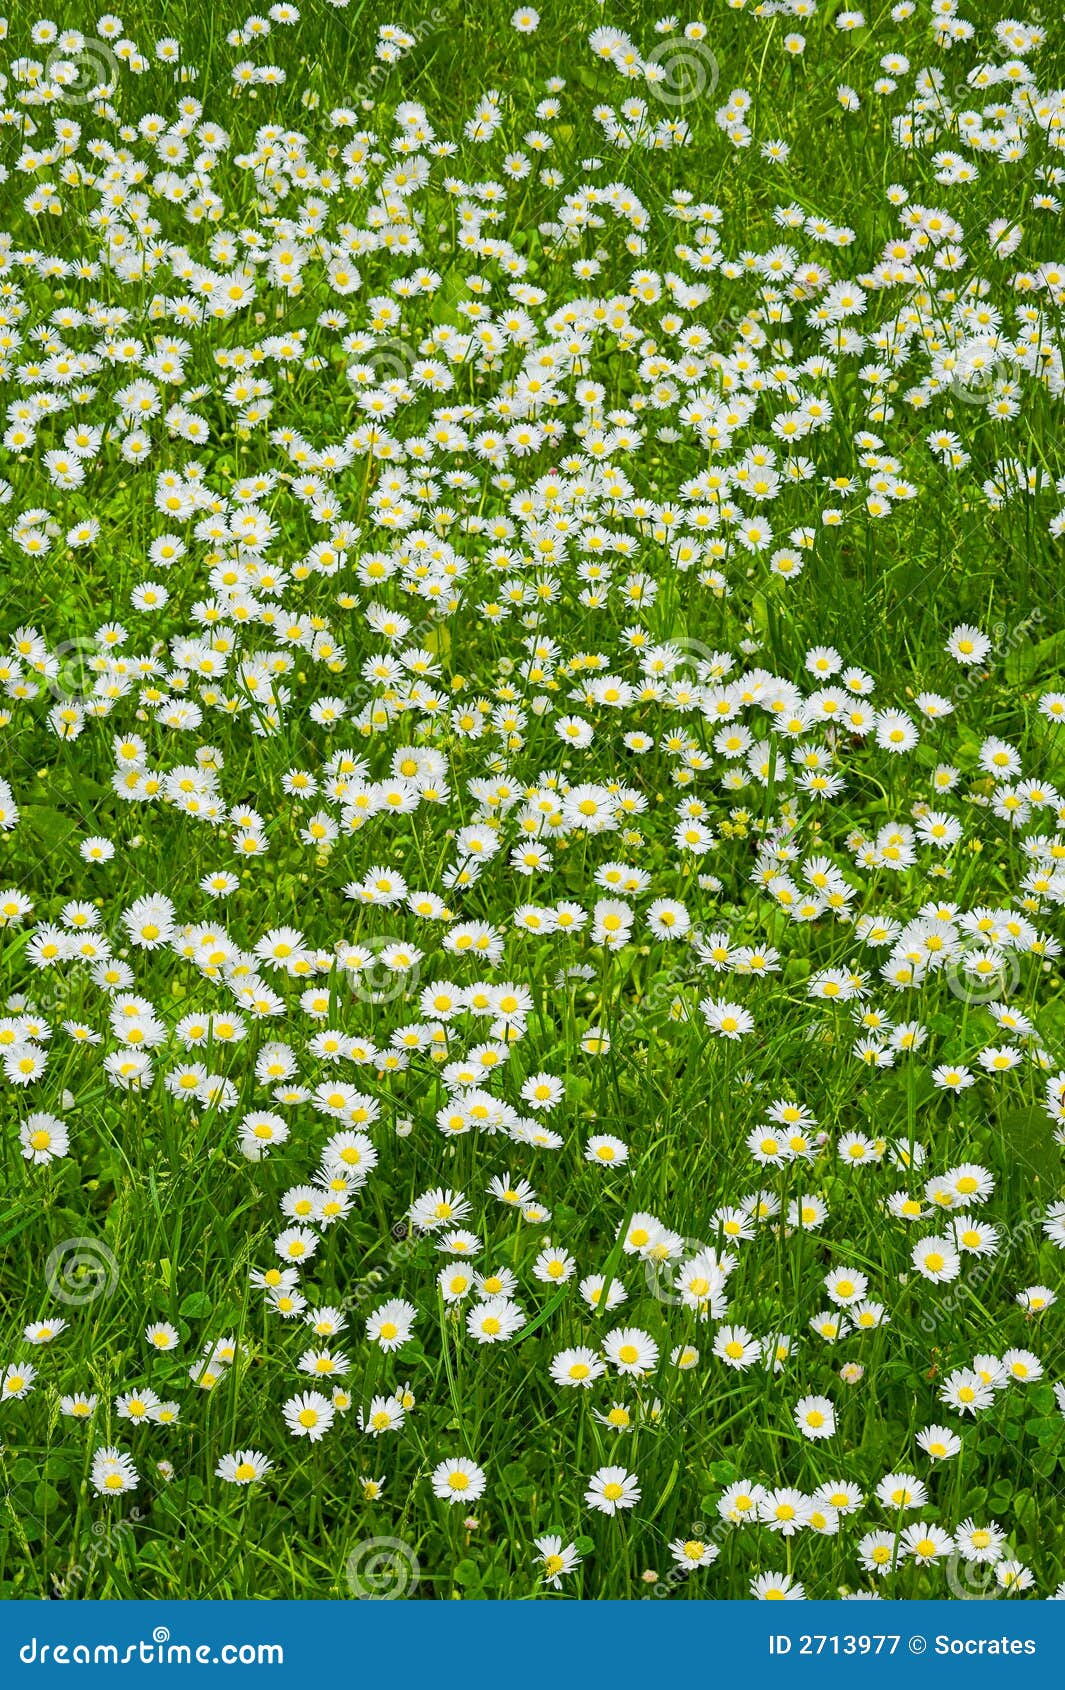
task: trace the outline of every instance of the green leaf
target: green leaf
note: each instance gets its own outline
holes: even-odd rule
[[[76,823],[62,812],[47,805],[28,804],[22,812],[22,819],[28,831],[36,836],[48,852],[58,849],[76,829]]]
[[[187,1294],[179,1306],[179,1315],[185,1318],[194,1319],[203,1319],[208,1317],[212,1312],[214,1306],[212,1298],[204,1291]]]

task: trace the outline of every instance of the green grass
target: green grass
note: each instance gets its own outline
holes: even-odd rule
[[[0,839],[0,887],[24,891],[34,911],[0,931],[9,1037],[38,1015],[52,1028],[44,1075],[3,1089],[2,1366],[36,1365],[33,1392],[0,1405],[0,1589],[24,1597],[350,1597],[383,1539],[383,1589],[427,1598],[547,1596],[534,1539],[556,1532],[583,1557],[560,1591],[568,1597],[746,1597],[756,1574],[789,1572],[811,1596],[1000,1593],[992,1574],[955,1553],[879,1576],[861,1567],[857,1543],[869,1531],[996,1522],[1043,1597],[1065,1579],[1061,1305],[1032,1316],[1015,1299],[1036,1284],[1061,1294],[1061,1258],[1042,1221],[1065,1193],[1045,1081],[1065,1066],[1059,890],[1025,883],[1035,839],[1049,858],[1065,822],[1065,751],[1039,700],[1065,686],[1060,614],[1061,286],[1017,284],[1060,260],[1059,153],[1035,123],[1017,162],[968,152],[948,114],[936,143],[904,151],[891,137],[924,65],[943,72],[942,108],[978,110],[1010,91],[965,89],[973,66],[1006,62],[981,3],[975,41],[944,49],[926,20],[870,9],[863,29],[712,4],[705,41],[683,42],[690,98],[668,104],[588,51],[592,29],[623,28],[645,55],[664,41],[651,8],[560,4],[523,36],[497,0],[400,19],[415,42],[395,67],[373,69],[383,6],[313,4],[261,43],[226,44],[243,12],[209,7],[180,34],[185,85],[152,56],[170,8],[124,8],[121,29],[152,62],[120,73],[109,105],[21,102],[12,61],[50,56],[20,17],[5,41],[4,220],[14,253],[92,256],[108,158],[86,146],[99,137],[147,168],[125,186],[132,245],[171,244],[149,276],[50,274],[16,257],[0,268],[4,405],[48,387],[49,336],[87,352],[101,329],[53,313],[121,310],[140,357],[86,372],[95,393],[42,419],[24,451],[9,439],[0,556],[5,633],[36,629],[46,645],[6,674],[1,760],[20,818]],[[453,380],[446,392],[412,384],[383,426],[410,454],[443,406],[482,408],[468,435],[511,424],[489,410],[565,306],[594,297],[618,316],[557,379],[559,437],[507,462],[510,484],[472,448],[435,451],[432,488],[414,522],[464,560],[432,602],[397,567],[374,580],[366,558],[403,549],[380,504],[393,464],[366,449],[321,478],[336,510],[316,517],[273,430],[294,429],[321,452],[365,427],[345,335],[377,334],[377,390],[431,353]],[[299,1277],[309,1305],[346,1308],[349,1406],[317,1444],[287,1435],[281,1405],[311,1383],[297,1368],[311,1329],[278,1316],[249,1278],[272,1263],[284,1194],[311,1182],[333,1123],[307,1100],[278,1103],[254,1070],[269,1041],[289,1043],[308,1091],[338,1076],[378,1103],[371,1176]],[[922,738],[905,756],[814,724],[793,739],[753,704],[742,717],[785,763],[768,781],[718,751],[710,713],[643,685],[632,629],[679,648],[687,683],[716,687],[719,654],[811,693],[807,651],[828,645],[875,682],[874,707],[907,710]],[[377,1045],[429,1019],[420,992],[439,980],[520,984],[533,1001],[489,1090],[526,1118],[523,1081],[544,1071],[565,1081],[554,1151],[479,1130],[443,1138],[444,1067],[490,1039],[490,1019],[464,1015],[405,1066],[328,1064],[307,1047],[322,1026]],[[174,1030],[185,1015],[235,1009],[222,966],[132,944],[122,913],[155,892],[172,899],[178,930],[215,925],[245,957],[267,931],[290,924],[325,962],[340,941],[371,951],[370,984],[326,966],[302,979],[262,970],[281,1010],[191,1054],[233,1084],[233,1104],[174,1098],[163,1077],[188,1058]],[[829,1214],[816,1231],[761,1220],[729,1279],[727,1322],[795,1342],[782,1370],[733,1371],[712,1353],[719,1325],[680,1304],[669,1274],[620,1247],[635,1213],[651,1213],[677,1237],[673,1267],[701,1246],[728,1247],[721,1214],[764,1191],[780,1206],[817,1193]],[[1021,913],[1041,940],[1009,950],[994,991],[945,969],[897,993],[853,926],[864,913],[909,922],[931,901]],[[124,1093],[107,1078],[108,997],[80,960],[35,969],[27,947],[73,901],[88,901],[163,1028],[150,1087]],[[526,1325],[506,1342],[479,1346],[437,1292],[438,1240],[409,1229],[411,1203],[439,1185],[466,1194],[480,1272],[512,1271]],[[695,536],[728,543],[681,570],[655,522],[691,510],[685,484],[765,446],[814,470],[741,511],[772,522],[772,547],[745,551],[728,516]],[[358,250],[359,289],[338,296],[317,243],[375,229],[396,105],[422,103],[437,139],[455,142],[411,199],[422,250]],[[948,1223],[892,1218],[886,1198],[969,1162],[988,1170],[997,1247],[939,1286],[914,1271],[912,1246]],[[154,335],[184,339],[184,385],[163,386],[146,462],[130,464],[108,434],[73,489],[56,488],[43,461],[75,420],[106,430]],[[447,794],[317,845],[303,835],[316,812],[344,819],[325,765],[346,748],[386,781],[399,746],[446,756]],[[487,802],[482,784],[505,780],[520,796],[612,782],[644,801],[607,833],[552,828],[550,870],[523,879],[511,863],[522,807]],[[231,142],[208,176],[219,213],[193,223],[155,175],[167,167],[134,126],[192,94]],[[847,1479],[867,1498],[834,1535],[725,1524],[718,1501],[736,1480],[804,1490]],[[274,526],[264,562],[287,573],[272,622],[222,604],[238,543],[196,525],[239,510],[234,484],[274,474],[258,504]],[[815,296],[768,298],[750,256],[786,246],[839,281],[864,280],[863,348],[828,353]],[[235,270],[243,231],[305,249],[298,290],[259,270],[252,308],[187,323],[173,309],[205,270]],[[591,931],[541,939],[513,924],[522,904],[595,906],[609,861],[644,871],[630,944],[612,952]],[[903,230],[888,185],[956,223],[962,267],[875,286],[868,280]],[[203,758],[217,770],[218,825],[161,796],[129,803],[115,792],[116,744],[137,734],[160,777]],[[947,371],[918,410],[911,392],[966,333],[958,311],[974,299],[999,313],[1007,378],[983,400]],[[854,890],[850,911],[797,921],[755,872],[784,836],[802,865],[826,856]],[[925,1045],[881,1069],[855,1059],[853,1008],[809,996],[824,969],[860,970],[863,1006],[926,1030]],[[586,1392],[554,1385],[550,1360],[619,1326],[649,1334],[662,1359],[643,1379],[609,1373]],[[691,942],[656,938],[644,914],[657,897],[682,901],[693,929],[780,952],[780,971],[760,979],[713,972]],[[471,306],[510,310],[508,255],[533,289],[529,348],[511,338],[493,362],[449,361],[441,330],[469,332]],[[1044,1375],[965,1418],[939,1399],[951,1371],[1016,1348],[1036,1353]],[[931,808],[957,816],[964,836],[945,854],[921,845],[906,870],[858,864],[854,842]],[[865,1274],[886,1322],[828,1345],[810,1329],[834,1267]],[[745,1142],[782,1097],[808,1106],[822,1134],[805,1161],[759,1168]],[[575,494],[605,462],[573,432],[586,380],[632,438],[608,451],[632,492]],[[295,181],[273,201],[247,165],[264,125],[339,181],[335,195]],[[101,720],[54,714],[90,699],[110,622],[128,631],[119,652],[154,661]],[[689,146],[615,147],[595,113],[633,98],[690,128]],[[979,754],[990,736],[1007,742],[1051,797],[1012,826]],[[696,392],[725,405],[759,365],[768,372],[753,413],[715,450],[678,413]],[[571,535],[489,529],[552,470],[567,482]],[[255,421],[232,393],[233,354],[300,331],[302,359],[246,358],[272,385],[270,417]],[[446,901],[442,922],[345,895],[377,865]],[[656,362],[679,358],[668,315],[707,331],[703,373],[658,405]],[[931,1070],[1008,1043],[1025,1059],[954,1097],[933,1085]],[[701,237],[669,209],[678,190],[705,205],[726,263],[696,277],[676,247]],[[623,539],[602,604],[588,603],[577,531],[590,524]],[[583,208],[599,219],[566,245],[559,212],[588,186],[622,185],[641,207],[638,232],[600,196]],[[614,1463],[639,1476],[639,1505],[608,1519],[584,1503],[590,1475]],[[470,1516],[432,1495],[433,1468],[462,1454],[488,1481]],[[22,1156],[18,1130],[34,1110],[66,1121],[71,1153],[41,1167]],[[414,1336],[394,1355],[366,1339],[365,1319],[389,1297],[415,1304]],[[156,505],[157,478],[195,464],[215,503],[172,517]],[[455,884],[456,833],[490,818],[503,841],[480,875]],[[291,1136],[258,1163],[241,1155],[237,1122],[263,1108],[281,1113]],[[129,1426],[114,1399],[143,1385],[181,1406],[178,1424]],[[137,1488],[101,1498],[90,1480],[94,1452],[112,1445],[133,1456]],[[890,458],[913,493],[868,516],[865,453]],[[769,425],[801,399],[830,399],[832,422],[788,446]],[[369,1438],[355,1414],[406,1384],[415,1400],[400,1431]],[[1015,416],[989,409],[1024,349],[1022,307],[1036,313],[1043,356],[1017,376]],[[1046,43],[1025,55],[1040,91],[1065,83],[1062,24],[1045,20]],[[551,1220],[527,1222],[486,1193],[501,1174],[530,1180]],[[699,799],[717,842],[699,859],[673,841],[681,799]],[[846,781],[836,798],[804,792],[790,755],[801,741]],[[490,923],[503,947],[492,963],[444,948],[450,925]],[[179,650],[214,628],[230,660],[217,682],[192,675]],[[737,1042],[711,1035],[700,1002],[742,1001],[755,1030]],[[463,205],[499,203],[495,252],[462,247]],[[924,1480],[928,1503],[900,1517],[874,1496],[887,1473]],[[288,697],[275,714],[239,664],[280,654]],[[221,1456],[254,1448],[274,1467],[246,1491],[215,1477]],[[809,1392],[834,1400],[834,1437],[802,1437],[793,1410]],[[79,178],[45,152],[53,118],[80,123]],[[473,145],[462,129],[489,88],[505,95],[498,135]],[[736,89],[748,91],[752,145],[735,146],[714,117]],[[787,206],[853,231],[849,245],[820,244],[776,214]],[[351,525],[336,574],[299,564],[337,521]],[[624,1282],[623,1308],[593,1313],[576,1282],[595,1273]],[[962,667],[944,649],[962,621],[990,636],[986,661]],[[241,805],[261,816],[265,854],[244,861],[230,836]],[[376,131],[364,183],[343,183],[343,151],[362,127]],[[556,1287],[531,1271],[547,1242],[575,1258],[575,1277]],[[915,1442],[931,1422],[961,1433],[961,1454],[936,1463]],[[708,1569],[678,1574],[669,1544],[697,1538],[720,1551]],[[987,499],[1002,459],[1036,475],[1033,493]],[[209,430],[202,444],[168,431],[162,415],[182,397]],[[590,1134],[622,1138],[630,1159],[612,1170],[584,1159]],[[23,513],[47,510],[58,526],[44,552],[19,543]],[[225,1337],[236,1353],[208,1391],[188,1371]],[[331,659],[285,643],[291,617],[344,649]],[[283,85],[234,90],[240,60],[283,68]],[[936,181],[937,148],[977,163],[973,183]],[[369,660],[419,649],[434,671],[367,672]],[[837,1142],[855,1131],[876,1144],[874,1166],[845,1167]],[[952,430],[969,460],[950,470],[928,448],[932,430]],[[392,941],[424,953],[407,977],[390,975],[379,954]],[[554,723],[576,713],[596,730],[586,750],[562,743]],[[375,602],[412,624],[393,644],[365,620]],[[598,672],[634,686],[621,710],[587,691]],[[49,1347],[24,1342],[25,1326],[64,1314],[70,1325]],[[161,533],[181,533],[186,554],[167,569],[148,558]],[[198,702],[202,720],[170,727],[157,711],[168,698]],[[144,1329],[161,1320],[178,1329],[178,1349],[149,1355]],[[708,285],[691,309],[669,300],[667,274]],[[1016,253],[991,251],[992,220],[1024,225]],[[922,691],[953,698],[955,713],[934,723],[914,703]],[[135,609],[130,595],[146,580],[166,586],[165,609]],[[61,1395],[98,1397],[88,1426],[59,1412]],[[238,877],[232,896],[215,902],[198,883],[221,869]],[[115,842],[113,861],[89,865],[78,850],[94,834]],[[1016,1039],[994,1026],[989,1001],[1028,1017]],[[467,738],[453,714],[482,700],[486,732]],[[299,1005],[312,977],[330,997],[321,1023]],[[890,53],[908,56],[894,91],[873,90]],[[891,1159],[918,1141],[927,1161],[913,1181]],[[438,280],[410,299],[392,286],[424,266]],[[25,206],[42,181],[56,188],[61,215]],[[71,1240],[103,1266],[99,1284],[74,1269]],[[348,703],[337,728],[310,715],[324,697]],[[803,572],[785,581],[768,560],[791,545]],[[101,27],[81,8],[57,21],[98,39]],[[94,517],[99,539],[77,550],[63,536]],[[297,768],[322,788],[304,799],[282,783]],[[506,155],[525,151],[531,172],[506,181]],[[634,299],[643,271],[657,276],[660,299]],[[105,1036],[89,1048],[63,1030],[70,1021]],[[934,788],[939,763],[960,771],[953,792]],[[630,1431],[603,1423],[614,1402],[628,1407]],[[558,116],[535,115],[557,76]],[[782,165],[759,152],[777,138],[792,149]],[[907,312],[917,333],[892,363]]]

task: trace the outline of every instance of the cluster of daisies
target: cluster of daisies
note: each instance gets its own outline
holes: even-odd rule
[[[113,14],[83,32],[20,22],[0,85],[1,172],[22,196],[0,241],[3,543],[19,577],[51,582],[43,609],[6,627],[0,645],[0,875],[9,1172],[49,1228],[56,1197],[84,1205],[86,1238],[47,1237],[49,1306],[9,1344],[0,1382],[4,1442],[33,1444],[37,1408],[90,1444],[86,1487],[105,1499],[174,1482],[221,1389],[234,1449],[210,1446],[210,1482],[268,1496],[295,1462],[352,1463],[369,1520],[407,1495],[461,1506],[467,1539],[500,1527],[491,1428],[472,1439],[452,1370],[541,1405],[524,1437],[552,1459],[555,1517],[512,1547],[548,1590],[574,1589],[618,1531],[646,1516],[646,1583],[730,1568],[725,1594],[878,1596],[944,1563],[950,1589],[1051,1593],[1057,1574],[1027,1563],[994,1492],[961,1506],[996,1439],[1030,1436],[1025,1482],[1049,1484],[1065,1401],[1057,1313],[1065,1214],[1054,1144],[1065,1146],[1060,910],[1065,901],[1065,702],[1050,673],[1011,710],[1002,684],[1051,631],[1037,609],[1004,626],[945,618],[906,673],[882,677],[859,649],[787,635],[828,571],[950,498],[1054,543],[1065,530],[1065,478],[1025,434],[1024,416],[1057,416],[1064,390],[1060,226],[1065,89],[1044,86],[1042,23],[976,25],[943,0],[894,6],[869,89],[838,85],[839,124],[883,123],[894,176],[864,231],[804,193],[794,153],[711,51],[706,23],[665,18],[647,43],[603,23],[584,61],[609,104],[553,75],[521,103],[497,87],[435,112],[399,87],[424,27],[382,25],[359,93],[306,85],[308,23],[287,3],[230,29],[224,78],[171,37],[137,43]],[[243,1242],[217,1286],[210,1237],[184,1241],[210,1286],[161,1308],[105,1222],[115,1143],[134,1182],[200,1160]],[[688,149],[711,144],[725,163],[756,148],[765,210],[745,216],[675,185]],[[134,1314],[113,1365],[64,1362],[117,1283]],[[802,59],[802,32],[762,39],[771,13],[812,19],[814,0],[795,0],[734,21],[764,51]],[[763,1471],[731,1469],[718,1428],[761,1427]],[[980,222],[966,205],[983,177],[1024,214]],[[712,1523],[687,1452],[705,1436],[717,1451]],[[900,1388],[909,1407],[863,1458],[864,1428]],[[828,31],[848,67],[867,20],[849,10]]]

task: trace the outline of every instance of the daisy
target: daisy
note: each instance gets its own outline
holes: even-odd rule
[[[242,1486],[246,1486],[259,1481],[272,1469],[272,1464],[261,1452],[249,1450],[223,1455],[219,1460],[215,1469],[216,1476],[227,1482]]]
[[[948,1428],[937,1425],[930,1425],[917,1434],[917,1444],[934,1460],[947,1460],[958,1454],[961,1449],[961,1441],[957,1434]]]
[[[915,1267],[923,1277],[935,1283],[946,1283],[956,1278],[960,1270],[960,1257],[951,1240],[933,1236],[921,1240],[912,1247],[911,1258]]]
[[[312,1442],[319,1442],[329,1429],[334,1417],[334,1404],[320,1392],[312,1391],[298,1394],[286,1400],[283,1406],[283,1416],[290,1432],[295,1437],[306,1437]]]
[[[97,1494],[105,1496],[118,1496],[138,1488],[139,1476],[130,1456],[114,1447],[102,1447],[94,1451],[90,1473],[90,1481]]]
[[[755,1575],[751,1580],[749,1587],[751,1595],[755,1600],[805,1600],[805,1587],[788,1573],[767,1572]]]
[[[550,1376],[556,1384],[565,1387],[589,1387],[606,1372],[605,1364],[594,1350],[584,1347],[559,1351],[552,1359],[550,1366]]]
[[[486,1478],[482,1469],[470,1460],[461,1457],[455,1459],[442,1461],[434,1468],[431,1478],[434,1495],[452,1504],[461,1503],[470,1504],[478,1500],[485,1490]]]
[[[22,1398],[32,1390],[37,1371],[31,1364],[13,1364],[6,1368],[0,1381],[0,1402]]]
[[[815,1395],[808,1395],[801,1398],[795,1406],[794,1415],[799,1431],[806,1437],[812,1440],[821,1440],[833,1436],[836,1428],[834,1407],[828,1398]]]
[[[410,1338],[417,1315],[416,1307],[402,1299],[391,1299],[382,1305],[369,1316],[366,1322],[366,1337],[387,1353],[400,1349]]]
[[[928,1566],[949,1556],[954,1550],[955,1544],[952,1535],[933,1523],[916,1522],[905,1527],[901,1535],[899,1546],[900,1555],[909,1555],[919,1565]]]
[[[679,1538],[672,1541],[669,1546],[670,1552],[678,1568],[685,1572],[710,1565],[718,1558],[720,1551],[718,1545],[696,1538],[685,1540]]]
[[[551,1588],[560,1589],[563,1577],[576,1570],[583,1562],[574,1544],[565,1544],[560,1536],[548,1534],[534,1539],[535,1557],[540,1563],[543,1582]]]
[[[621,1375],[643,1375],[653,1370],[658,1364],[659,1354],[658,1346],[648,1334],[637,1328],[624,1328],[611,1331],[603,1338],[603,1350],[607,1360],[613,1364]]]
[[[589,1507],[612,1516],[620,1510],[634,1507],[642,1495],[636,1475],[620,1467],[607,1466],[598,1469],[590,1478],[585,1494],[585,1503]]]

